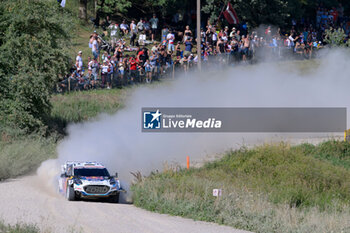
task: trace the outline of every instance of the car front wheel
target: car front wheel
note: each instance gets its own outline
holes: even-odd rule
[[[73,187],[69,186],[68,185],[66,192],[66,196],[67,200],[72,201],[76,200],[75,193]]]

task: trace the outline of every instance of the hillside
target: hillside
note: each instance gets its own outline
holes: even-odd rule
[[[236,151],[227,152],[222,159],[205,164],[202,168],[180,169],[167,169],[160,173],[156,172],[145,178],[138,177],[138,182],[133,187],[134,205],[153,211],[213,222],[255,232],[350,232],[349,214],[350,195],[348,191],[350,187],[350,171],[348,166],[350,146],[349,142],[328,141],[316,146],[308,144],[293,146],[283,143],[275,145],[265,145],[251,149],[243,148]],[[213,189],[222,189],[222,196],[218,198],[212,196]]]

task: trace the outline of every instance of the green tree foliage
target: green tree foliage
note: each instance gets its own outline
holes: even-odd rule
[[[0,11],[0,105],[0,127],[5,125],[25,129],[26,132],[43,127],[50,113],[50,92],[53,88],[58,76],[65,73],[68,67],[68,58],[66,50],[70,40],[71,16],[65,9],[60,7],[55,0],[18,0],[1,2]]]
[[[127,12],[128,8],[130,8],[132,4],[130,0],[99,0],[97,1],[96,10],[96,18],[98,19],[101,17],[100,16],[108,14],[125,13]]]
[[[340,28],[335,30],[333,29],[328,29],[324,32],[326,33],[325,39],[324,41],[329,45],[332,47],[349,47],[350,45],[350,41],[346,39],[347,36],[342,28]]]
[[[210,21],[212,22],[216,21],[222,9],[229,1],[236,11],[240,20],[249,22],[253,26],[257,26],[261,24],[269,24],[281,26],[285,26],[290,24],[292,19],[310,18],[312,21],[319,1],[307,0],[237,0],[204,0],[202,4],[202,11],[210,15]],[[323,0],[325,6],[329,7],[338,5],[337,1],[333,0]]]

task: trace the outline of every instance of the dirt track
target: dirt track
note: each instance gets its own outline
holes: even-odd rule
[[[208,232],[233,232],[238,233],[243,231],[224,226],[165,215],[153,213],[140,209],[128,204],[114,204],[99,202],[87,202],[83,201],[69,202],[40,183],[35,175],[22,178],[0,183],[0,219],[2,219],[7,223],[15,224],[17,222],[34,223],[38,225],[43,232],[106,232],[137,233],[146,232],[155,233],[160,232],[164,233],[179,232],[199,233]]]
[[[18,222],[33,223],[40,227],[42,232],[94,232],[140,233],[146,232],[153,233],[170,233],[174,232],[195,233],[204,233],[208,232],[219,233],[232,232],[237,233],[246,231],[238,230],[225,226],[166,215],[149,212],[135,207],[129,204],[114,204],[102,202],[85,201],[69,202],[64,197],[57,194],[52,186],[45,184],[45,175],[41,175],[41,179],[36,176],[29,176],[4,182],[0,182],[0,218],[7,223],[14,224]],[[295,136],[293,140],[287,140],[292,144],[296,144],[307,142],[316,144],[330,137],[312,137],[300,138]],[[331,138],[341,139],[341,135],[337,135]]]

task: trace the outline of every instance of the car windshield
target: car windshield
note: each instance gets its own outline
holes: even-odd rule
[[[79,176],[110,176],[106,168],[75,168],[74,171],[74,175]]]

